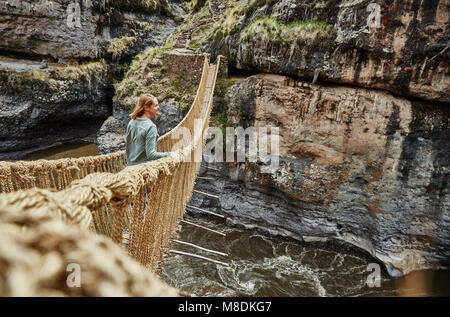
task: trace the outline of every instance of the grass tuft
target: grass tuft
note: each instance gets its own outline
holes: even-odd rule
[[[281,44],[291,44],[302,41],[309,40],[320,40],[326,38],[329,34],[332,28],[332,26],[322,21],[313,21],[309,20],[303,21],[298,20],[285,25],[286,24],[280,24],[274,17],[267,17],[253,21],[242,33],[240,37],[241,40],[252,41],[276,43]]]
[[[163,63],[163,54],[171,51],[163,48],[149,48],[142,53],[137,55],[134,59],[121,84],[115,85],[116,91],[114,98],[115,102],[121,100],[126,110],[131,110],[136,104],[141,93],[149,93],[155,95],[160,101],[169,98],[174,98],[183,112],[189,109],[195,97],[198,85],[199,83],[182,75],[178,76],[170,74],[170,66]]]

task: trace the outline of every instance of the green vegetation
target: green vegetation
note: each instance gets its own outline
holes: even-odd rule
[[[105,78],[106,72],[106,67],[104,61],[89,63],[77,66],[76,65],[61,67],[53,67],[48,70],[33,69],[33,70],[23,72],[19,72],[5,68],[0,70],[0,86],[4,86],[11,91],[18,92],[35,87],[41,87],[50,93],[54,93],[58,91],[64,83],[73,85],[81,83],[90,86],[95,82],[98,82]]]
[[[215,91],[215,95],[219,97],[224,97],[229,87],[236,83],[235,81],[227,78],[217,78],[216,82]]]
[[[49,71],[50,77],[56,80],[68,80],[73,83],[77,83],[84,82],[91,84],[93,82],[98,82],[104,78],[106,73],[106,63],[102,60],[98,62],[87,63],[82,65],[76,66],[57,67]]]
[[[168,0],[132,0],[134,1],[126,0],[100,0],[99,3],[102,10],[106,10],[113,7],[118,8],[139,10],[143,11],[147,13],[166,13],[170,14],[172,10]]]
[[[141,30],[146,33],[150,33],[153,29],[153,25],[147,22],[133,21],[131,23],[136,26],[137,29],[140,30]]]
[[[175,38],[175,36],[173,36],[173,32],[166,40],[165,45],[162,47],[165,49],[172,49],[174,44]]]
[[[112,55],[114,59],[118,59],[121,58],[127,49],[135,45],[137,40],[136,37],[128,36],[126,35],[122,37],[112,40],[109,46],[106,50],[108,53]]]
[[[223,136],[223,141],[225,145],[226,135],[226,129],[228,121],[226,112],[221,112],[214,115],[211,115],[210,120],[210,126],[212,127],[216,127],[220,128]]]
[[[206,26],[201,26],[196,29],[191,35],[191,39],[189,43],[189,49],[193,51],[196,51],[197,49],[201,49],[205,43],[205,39],[207,39],[208,38],[211,27],[210,25],[204,25]]]
[[[160,48],[150,48],[135,57],[131,65],[124,78],[120,84],[115,85],[116,93],[114,97],[114,101],[121,100],[127,110],[131,110],[136,104],[141,93],[149,93],[155,95],[160,101],[169,98],[174,98],[178,103],[181,110],[185,111],[189,109],[195,97],[198,86],[198,82],[181,75],[174,75],[169,72],[170,66],[163,63],[163,53],[171,53],[171,50]]]
[[[267,6],[271,6],[277,3],[278,2],[280,1],[278,0],[266,0],[266,4]]]
[[[212,40],[216,45],[220,40],[241,30],[243,20],[248,6],[238,4],[240,1],[230,0],[224,0],[221,4],[225,5],[224,11],[221,15],[219,21],[214,21],[209,9],[209,0],[193,0],[191,3],[191,10],[189,15],[185,20],[185,22],[177,28],[166,42],[166,46],[172,47],[173,43],[179,40],[189,39],[189,49],[195,51],[202,48],[206,44]]]
[[[207,0],[192,0],[191,7],[192,5],[192,12],[198,12],[201,8],[205,6],[205,4],[209,1]]]
[[[209,33],[209,29],[212,27],[213,21],[210,13],[208,9],[208,0],[204,1],[198,1],[198,8],[196,11],[192,9],[195,5],[195,3],[191,1],[190,10],[190,14],[185,18],[184,23],[177,27],[174,31],[166,41],[164,47],[167,48],[172,48],[175,43],[179,41],[183,41],[189,39],[191,40],[189,48],[195,51],[199,48],[203,47],[203,45],[206,41]],[[197,31],[193,38],[192,38],[191,34],[193,31]],[[204,4],[200,7],[200,3]]]
[[[149,33],[153,30],[153,24],[146,22],[141,22],[137,21],[123,20],[122,23],[128,25],[129,31],[124,35],[122,37],[113,39],[110,44],[106,49],[106,52],[112,55],[113,59],[120,60],[125,54],[127,50],[137,45],[140,39],[147,37]]]
[[[255,0],[249,1],[249,4],[241,5],[242,2],[234,0],[224,0],[220,3],[225,6],[222,10],[219,20],[214,21],[208,8],[208,0],[191,0],[191,12],[183,24],[178,27],[170,38],[166,43],[166,47],[171,47],[179,40],[183,41],[189,39],[189,49],[195,51],[204,47],[207,43],[211,43],[216,46],[226,37],[241,32],[239,40],[256,41],[261,41],[273,43],[277,43],[281,45],[291,45],[309,40],[314,41],[319,41],[328,36],[333,27],[322,21],[300,20],[285,24],[279,22],[273,17],[266,17],[252,21],[244,30],[244,24],[251,19],[255,11],[265,6],[270,7],[276,4],[280,0]]]
[[[18,72],[6,68],[0,70],[0,86],[5,87],[10,91],[15,92],[21,92],[26,89],[30,89],[33,87],[41,87],[47,91],[51,93],[56,92],[59,87],[59,83],[55,79],[49,78],[47,74],[38,69],[34,69],[30,71]]]
[[[253,21],[241,34],[241,40],[259,41],[283,44],[292,44],[298,41],[311,40],[320,40],[327,37],[331,30],[332,26],[322,21],[295,21],[288,24],[287,25],[281,24],[273,17],[267,17]]]
[[[246,7],[245,12],[245,17],[247,18],[251,16],[257,9],[266,5],[271,6],[280,0],[254,0]]]
[[[226,110],[215,114],[211,116],[210,121],[210,126],[218,127],[221,129],[225,143],[226,133],[226,129],[228,121]],[[227,91],[232,85],[237,82],[228,78],[222,78],[217,78],[216,83],[214,95],[220,97],[224,97]]]
[[[125,63],[123,64],[108,64],[107,83],[110,85],[114,85],[123,78],[125,74],[128,70],[129,68],[129,64]]]
[[[163,65],[162,67],[161,65],[160,72],[163,73],[164,73],[170,70],[170,67],[167,65]]]
[[[211,34],[207,40],[213,40],[214,44],[217,44],[219,41],[227,36],[232,35],[239,31],[240,31],[245,14],[246,10],[246,6],[242,6],[236,5],[238,6],[233,6],[227,7],[222,19],[215,23],[212,30]]]
[[[225,0],[221,3],[225,6],[224,12],[219,20],[215,22],[212,17],[208,7],[208,0],[204,1],[196,1],[194,0],[191,6],[193,8],[190,15],[185,20],[186,22],[176,29],[171,40],[172,41],[184,36],[190,38],[189,49],[195,51],[202,48],[207,43],[213,40],[216,45],[223,37],[234,34],[240,30],[246,10],[246,6],[241,6],[237,1]]]

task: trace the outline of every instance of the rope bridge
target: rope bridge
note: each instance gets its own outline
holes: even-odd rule
[[[43,215],[61,219],[66,224],[74,224],[109,237],[116,243],[124,247],[129,255],[154,272],[158,272],[168,251],[170,242],[175,236],[193,190],[200,163],[191,159],[196,151],[202,152],[205,142],[203,135],[209,125],[215,84],[220,62],[220,55],[215,64],[210,64],[209,56],[205,55],[202,77],[193,104],[185,118],[172,130],[158,139],[158,151],[170,151],[178,141],[175,137],[180,135],[180,130],[187,128],[194,138],[184,143],[183,154],[177,153],[161,159],[138,165],[125,167],[124,151],[100,156],[50,161],[42,160],[30,162],[0,162],[0,210],[14,210],[18,212],[39,217]],[[200,123],[202,133],[194,133],[194,125]]]

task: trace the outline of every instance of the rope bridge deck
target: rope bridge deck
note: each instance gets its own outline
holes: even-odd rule
[[[220,55],[215,64],[210,64],[209,56],[205,55],[202,77],[193,104],[185,118],[172,130],[158,139],[158,151],[170,151],[179,140],[180,130],[187,128],[194,138],[183,144],[184,155],[177,153],[161,159],[134,166],[125,167],[124,152],[74,159],[66,159],[51,161],[41,160],[30,162],[0,162],[0,210],[17,210],[33,214],[44,214],[62,219],[65,223],[78,225],[109,237],[115,242],[125,248],[130,255],[152,271],[157,272],[161,267],[169,245],[179,227],[186,205],[192,194],[200,163],[185,158],[192,158],[195,152],[203,149],[204,143],[203,132],[208,128],[216,79],[220,62]],[[194,125],[200,123],[202,133],[194,133]]]

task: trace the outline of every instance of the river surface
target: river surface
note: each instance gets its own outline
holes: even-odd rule
[[[37,151],[27,155],[24,158],[24,160],[34,160],[43,159],[54,160],[64,158],[75,158],[89,156],[93,156],[98,155],[99,151],[97,145],[89,142],[83,141],[79,141],[71,143],[64,144]]]
[[[266,236],[253,231],[247,231],[227,226],[224,220],[213,216],[202,216],[186,214],[185,220],[225,233],[226,237],[184,223],[177,239],[179,240],[228,254],[228,256],[217,255],[175,242],[171,244],[171,249],[190,253],[210,258],[228,264],[228,267],[201,259],[172,253],[167,258],[160,277],[165,281],[187,295],[204,296],[340,296],[450,296],[450,272],[436,271],[417,271],[395,280],[390,279],[384,271],[380,270],[380,286],[368,287],[373,278],[374,268],[368,265],[376,265],[376,261],[362,252],[326,244],[301,243],[297,241]],[[25,158],[29,160],[87,156],[99,154],[96,145],[85,142],[77,142],[36,152]]]
[[[372,258],[354,250],[337,249],[327,244],[320,245],[264,236],[256,232],[227,227],[224,220],[215,220],[214,216],[194,217],[187,214],[184,219],[209,228],[226,233],[226,237],[189,225],[183,224],[178,240],[195,244],[205,248],[227,253],[228,256],[216,255],[174,242],[172,249],[203,256],[229,264],[229,267],[189,256],[174,254],[168,256],[161,275],[166,282],[186,293],[198,296],[297,296],[449,296],[450,272],[417,271],[402,278],[391,280],[386,273],[381,270],[379,287],[373,285],[371,275],[375,270],[368,265],[378,265]]]

